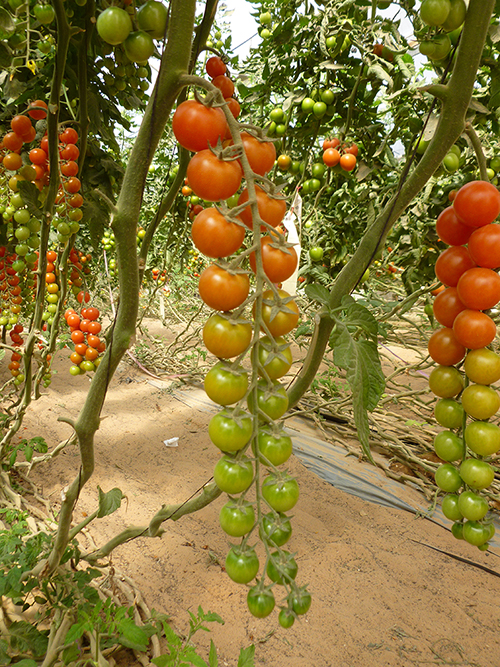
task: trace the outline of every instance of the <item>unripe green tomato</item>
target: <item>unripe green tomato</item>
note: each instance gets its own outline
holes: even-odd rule
[[[462,479],[457,468],[450,463],[444,463],[436,470],[435,477],[436,485],[442,490],[448,493],[455,493],[462,485]]]
[[[458,499],[459,497],[455,494],[447,494],[442,501],[442,510],[445,517],[452,521],[460,521],[463,517],[459,509],[458,504]]]

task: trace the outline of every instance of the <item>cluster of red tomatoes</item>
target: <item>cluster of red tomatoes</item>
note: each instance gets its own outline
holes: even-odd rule
[[[448,494],[443,499],[443,513],[453,522],[452,533],[484,550],[495,531],[492,523],[487,520],[488,501],[480,492],[491,484],[494,478],[494,469],[488,459],[500,450],[500,427],[490,421],[500,407],[500,398],[492,385],[500,379],[500,357],[490,347],[496,335],[496,324],[487,312],[500,302],[500,277],[494,269],[500,268],[500,225],[493,223],[500,212],[500,194],[494,185],[483,180],[466,183],[457,193],[452,205],[441,213],[437,221],[437,232],[441,240],[450,246],[438,256],[435,269],[437,278],[447,287],[434,298],[433,309],[435,318],[443,326],[430,337],[428,348],[431,358],[439,365],[430,373],[429,384],[432,392],[440,398],[435,409],[436,421],[446,429],[436,436],[434,446],[437,455],[445,462],[437,469],[435,477],[437,486]]]
[[[247,229],[254,229],[247,187],[238,195],[237,205],[243,208],[237,216],[222,212],[214,206],[200,210],[192,222],[192,241],[200,253],[217,261],[205,268],[198,281],[201,299],[214,311],[203,327],[203,339],[207,349],[220,359],[205,377],[204,387],[209,398],[222,407],[209,423],[209,437],[222,454],[214,469],[215,482],[230,498],[220,511],[220,525],[230,537],[243,539],[229,550],[225,563],[226,571],[233,581],[247,585],[257,577],[261,564],[255,548],[248,543],[255,530],[265,543],[267,556],[262,577],[248,590],[247,601],[250,612],[257,617],[268,616],[275,607],[274,584],[284,585],[287,594],[278,619],[284,627],[291,627],[297,615],[306,613],[311,603],[310,593],[296,584],[297,564],[292,554],[281,548],[291,537],[292,527],[286,513],[294,507],[299,497],[298,482],[285,471],[277,469],[292,455],[292,442],[279,421],[288,408],[288,395],[279,380],[291,368],[292,358],[288,343],[283,337],[298,324],[299,312],[292,296],[275,286],[292,275],[297,265],[297,254],[277,229],[287,210],[283,198],[270,196],[261,186],[255,186],[262,233],[260,254],[250,247],[246,253],[240,253]],[[243,173],[237,155],[216,155],[210,148],[227,137],[227,125],[221,109],[206,107],[198,101],[190,100],[180,105],[174,115],[173,128],[179,143],[195,153],[188,165],[188,185],[196,195],[207,201],[227,200],[239,191]],[[243,131],[241,137],[250,167],[257,176],[264,176],[273,167],[276,154],[272,143]],[[252,272],[261,264],[269,287],[260,295],[250,293],[249,271],[243,265],[247,254]],[[258,499],[268,510],[257,514],[247,494],[255,483]],[[252,379],[241,362],[248,353],[259,374]],[[246,313],[246,308],[252,303],[259,332]],[[261,467],[267,471],[265,479],[260,478]],[[236,254],[228,263],[221,260]]]
[[[84,306],[79,316],[74,309],[68,309],[65,313],[65,318],[71,333],[71,339],[74,344],[74,351],[70,354],[70,359],[73,365],[69,369],[70,374],[74,376],[97,370],[95,369],[100,365],[102,355],[106,349],[105,341],[98,337],[102,327],[98,320],[100,314],[98,309],[92,306]],[[89,294],[81,292],[81,296],[78,300],[82,302],[90,300]]]
[[[355,168],[357,162],[358,148],[356,144],[347,145],[345,144],[341,146],[340,140],[336,137],[325,139],[322,146],[323,150],[323,162],[328,167],[334,167],[338,165],[345,171],[350,172]]]

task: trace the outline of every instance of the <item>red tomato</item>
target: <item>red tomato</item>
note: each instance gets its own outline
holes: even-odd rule
[[[494,269],[500,266],[500,224],[489,224],[475,230],[469,239],[468,246],[469,252],[472,258],[478,266]]]
[[[445,286],[456,286],[462,274],[475,265],[467,249],[463,246],[452,246],[441,253],[436,262],[435,271],[437,277]]]
[[[487,310],[494,307],[500,300],[500,276],[494,271],[488,268],[478,267],[473,267],[464,273],[460,278],[457,285],[458,296],[462,302],[468,309],[479,310]]]
[[[330,148],[335,148],[340,145],[340,140],[335,137],[330,139],[325,139],[322,145],[323,151],[325,151]]]
[[[15,115],[10,122],[10,124],[12,131],[21,136],[25,135],[30,132],[33,126],[29,117],[24,115]]]
[[[350,172],[356,167],[357,159],[355,155],[348,153],[344,153],[340,158],[340,165],[343,170]]]
[[[210,207],[201,211],[194,220],[192,227],[191,234],[193,242],[197,249],[205,255],[213,258],[226,257],[232,254],[241,247],[244,239],[245,231],[244,227],[237,224],[226,219],[216,208]]]
[[[202,299],[207,305],[215,310],[228,311],[238,307],[244,302],[248,295],[250,286],[248,275],[243,273],[230,273],[226,270],[214,264],[212,264],[203,271],[200,277],[199,284],[199,292]]]
[[[28,106],[28,115],[32,118],[37,120],[41,119],[46,118],[47,114],[44,110],[48,108],[46,103],[41,100],[33,100]],[[33,107],[42,107],[42,109],[36,109]]]
[[[453,202],[454,209],[457,216],[463,223],[472,227],[480,227],[492,223],[496,218],[500,212],[500,193],[492,183],[485,181],[473,181],[464,185],[458,192]]]
[[[274,165],[276,158],[276,150],[273,142],[267,141],[260,141],[246,132],[242,132],[241,137],[247,158],[251,168],[254,172],[260,175],[264,175],[271,170]]]
[[[22,147],[24,142],[22,136],[21,136],[14,132],[9,132],[4,135],[3,141],[3,145],[8,151],[16,152],[20,151]]]
[[[466,350],[464,346],[458,342],[454,334],[453,329],[449,328],[442,328],[433,333],[428,342],[428,352],[432,359],[437,363],[444,366],[453,366],[458,363],[464,358]]]
[[[210,78],[214,78],[218,76],[226,74],[226,66],[224,62],[220,57],[216,56],[211,56],[207,61],[205,67],[207,73]]]
[[[452,327],[456,316],[461,312],[467,308],[460,300],[457,289],[456,287],[448,287],[436,296],[433,303],[433,312],[436,319],[439,323],[445,327]]]
[[[74,128],[68,127],[59,135],[59,142],[66,144],[76,144],[79,137],[77,132]]]
[[[262,220],[276,228],[282,221],[286,211],[286,201],[282,199],[271,198],[263,189],[256,185],[255,187],[259,214]],[[240,213],[240,217],[251,230],[253,226],[251,209],[249,205]],[[242,204],[248,201],[249,197],[247,188],[245,188],[240,195],[238,201],[238,205]]]
[[[350,145],[343,145],[342,148],[344,152],[344,153],[349,154],[356,156],[358,155],[358,147],[355,143]]]
[[[293,247],[286,247],[282,240],[280,244],[280,237],[273,235],[273,237],[267,236],[261,238],[261,247],[263,268],[266,275],[272,283],[280,283],[290,277],[294,272],[298,262],[297,253]],[[253,271],[256,272],[256,259],[255,252],[250,254],[250,264]]]
[[[494,321],[487,315],[481,311],[466,309],[456,316],[453,326],[453,330],[457,341],[469,349],[479,349],[487,346],[494,340],[496,333],[496,326]]]
[[[218,140],[223,140],[227,131],[227,125],[224,113],[220,108],[209,108],[195,100],[187,100],[178,106],[173,116],[172,123],[172,129],[179,144],[190,151],[197,152],[206,149],[208,145],[216,146]]]
[[[235,160],[227,162],[221,160],[208,149],[200,151],[193,156],[188,164],[187,175],[190,185],[194,193],[203,199],[209,201],[226,200],[235,194],[240,186],[242,177],[242,172],[239,163]]]
[[[241,109],[240,103],[233,97],[230,97],[225,99],[229,109],[231,112],[234,118],[236,118],[240,115]]]
[[[80,151],[79,151],[78,147],[74,144],[69,143],[60,151],[60,155],[63,160],[68,160],[75,161],[78,159]]]
[[[436,230],[439,237],[444,243],[453,246],[458,246],[463,245],[467,242],[473,231],[471,227],[460,222],[452,206],[450,206],[442,211],[437,220],[436,225]]]
[[[61,165],[61,172],[64,176],[68,177],[75,176],[78,174],[78,165],[76,161],[70,161],[66,162]]]
[[[325,150],[323,154],[323,161],[326,166],[331,167],[335,166],[339,163],[341,156],[338,150],[334,148],[330,147]]]
[[[212,79],[212,84],[217,87],[221,91],[224,98],[228,98],[232,97],[235,89],[234,83],[230,78],[225,75],[220,75]]]

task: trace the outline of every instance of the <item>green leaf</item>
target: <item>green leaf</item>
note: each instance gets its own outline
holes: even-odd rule
[[[350,296],[344,296],[342,300],[342,306],[347,306],[346,314],[342,321],[345,325],[355,326],[360,329],[369,337],[376,341],[378,332],[378,325],[377,321],[370,311],[364,306],[358,303]]]
[[[39,200],[38,198],[39,192],[36,186],[32,183],[28,181],[18,181],[18,187],[21,193],[23,199],[30,213],[36,217],[42,219],[42,213],[39,207]]]
[[[7,10],[0,6],[0,31],[10,34],[15,31],[15,25],[13,21],[11,16]]]
[[[10,66],[12,59],[12,54],[11,50],[5,42],[0,41],[0,66],[3,70]]]
[[[67,632],[64,640],[64,644],[68,645],[72,644],[83,635],[86,630],[92,629],[87,627],[87,624],[84,620],[83,622],[73,624]]]
[[[359,439],[365,454],[369,460],[373,462],[370,450],[369,437],[369,425],[367,411],[375,408],[385,387],[385,381],[380,362],[377,345],[373,340],[357,339],[352,337],[345,323],[338,322],[330,338],[330,343],[334,351],[334,364],[346,370],[346,375],[352,394],[354,417]]]
[[[102,518],[111,514],[121,506],[121,501],[124,496],[120,489],[116,487],[106,493],[105,494],[98,485],[99,499],[99,508],[97,516],[98,518]]]
[[[23,653],[30,652],[37,656],[43,656],[46,652],[48,644],[48,639],[46,635],[39,631],[36,627],[25,621],[14,621],[9,627],[9,635],[11,648]],[[32,662],[36,667],[36,662]]]
[[[182,641],[169,625],[165,622],[163,622],[163,628],[166,640],[171,646],[176,647],[182,647]]]
[[[168,663],[172,664],[173,660],[173,656],[162,655],[152,659],[151,662],[158,667],[167,667]]]
[[[119,642],[124,646],[131,649],[139,651],[145,651],[149,643],[149,638],[147,633],[140,627],[136,625],[135,621],[131,618],[125,618],[119,623],[118,628],[120,633]]]
[[[209,667],[218,667],[218,664],[217,649],[212,639],[210,643],[209,662]]]
[[[11,659],[9,655],[8,654],[9,648],[8,644],[4,639],[0,640],[0,664],[4,665],[8,665],[11,663]]]
[[[38,663],[34,660],[30,659],[23,659],[15,663],[15,667],[37,667]]]
[[[195,667],[209,667],[207,663],[198,655],[193,647],[189,646],[185,648],[184,653],[182,657],[190,662]]]
[[[237,665],[237,667],[254,667],[254,661],[255,647],[253,644],[245,649],[241,649]]]
[[[316,283],[306,285],[305,290],[306,295],[311,299],[319,302],[324,305],[328,305],[330,296],[329,290],[325,287]]]
[[[217,613],[209,611],[205,613],[200,605],[198,608],[198,618],[204,622],[216,622],[220,624],[224,625],[224,620]]]

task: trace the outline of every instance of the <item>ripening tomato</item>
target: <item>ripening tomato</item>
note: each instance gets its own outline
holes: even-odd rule
[[[429,377],[429,387],[433,393],[441,398],[451,398],[459,394],[463,389],[464,383],[461,373],[453,366],[437,366],[431,373]]]
[[[272,283],[278,284],[286,280],[293,275],[298,263],[298,259],[297,254],[293,246],[289,247],[286,244],[282,236],[273,234],[273,236],[265,236],[261,238],[261,247],[263,270],[266,275]],[[255,252],[252,252],[249,257],[250,265],[254,273],[256,272],[256,259]]]
[[[204,388],[209,398],[220,405],[226,406],[236,403],[244,397],[247,391],[248,383],[248,374],[240,365],[235,369],[229,364],[223,362],[219,362],[205,375]]]
[[[328,138],[323,141],[322,147],[323,151],[325,151],[331,148],[335,148],[340,145],[340,141],[338,138],[334,137],[335,138]]]
[[[242,226],[228,220],[214,207],[209,207],[201,211],[194,220],[191,231],[192,240],[197,249],[205,255],[214,258],[226,257],[237,251],[241,246],[243,242],[245,234],[245,228]]]
[[[500,300],[500,277],[496,272],[491,269],[482,267],[473,267],[462,274],[457,284],[458,295],[461,301],[468,309],[479,310],[487,310],[494,307]]]
[[[453,205],[456,214],[460,221],[472,227],[480,227],[492,223],[497,217],[500,212],[500,193],[496,187],[491,183],[487,181],[473,181],[466,184],[460,188],[454,200]]]
[[[272,336],[277,337],[285,335],[294,329],[297,325],[299,318],[299,310],[295,302],[288,292],[281,289],[277,291],[279,299],[277,300],[273,291],[269,290],[264,291],[262,303],[261,314],[263,322]],[[255,318],[255,314],[256,304],[254,302],[253,312]]]
[[[251,168],[256,173],[263,176],[271,170],[276,159],[276,150],[273,142],[269,141],[260,141],[256,138],[247,132],[242,132],[241,137],[247,158]]]
[[[443,366],[453,366],[464,358],[466,350],[464,346],[458,342],[452,328],[443,328],[435,331],[430,338],[428,342],[428,352],[432,359],[437,363]]]
[[[229,109],[234,118],[238,118],[239,114],[240,116],[241,108],[240,103],[233,97],[229,97],[231,98],[226,98],[225,101],[226,102]]]
[[[229,359],[237,356],[243,353],[249,345],[252,337],[252,328],[250,323],[245,321],[236,320],[221,314],[215,313],[207,321],[204,326],[202,334],[204,343],[209,352],[215,356],[224,359]]]
[[[323,161],[326,166],[331,167],[336,166],[340,161],[341,156],[338,150],[334,148],[330,147],[325,150],[322,157]]]
[[[473,421],[467,424],[464,434],[466,444],[472,452],[480,456],[490,456],[496,454],[500,449],[500,427],[490,422],[478,421]]]
[[[16,115],[11,119],[10,124],[12,131],[21,136],[25,135],[30,131],[33,126],[31,121],[29,117],[24,115]]]
[[[500,407],[500,398],[495,390],[489,386],[478,384],[471,384],[464,389],[461,396],[462,405],[466,413],[471,417],[478,420],[486,420],[491,418],[497,412]]]
[[[468,249],[471,257],[478,266],[494,269],[500,266],[500,224],[491,224],[484,226],[474,231],[470,237],[468,243]]]
[[[436,261],[435,268],[435,272],[437,277],[444,285],[453,287],[457,285],[458,281],[463,273],[469,269],[475,266],[474,262],[469,254],[468,250],[463,246],[452,246],[441,253]]]
[[[77,131],[71,127],[67,127],[59,136],[59,141],[63,144],[77,144],[79,136]]]
[[[438,217],[436,224],[436,230],[439,237],[443,242],[451,246],[457,246],[466,244],[473,231],[471,227],[462,223],[458,218],[452,205],[443,210]]]
[[[461,312],[455,319],[453,326],[453,330],[458,341],[467,348],[472,350],[488,346],[494,339],[496,335],[496,324],[488,315],[480,311],[468,309]]]
[[[339,162],[342,169],[349,172],[355,168],[357,160],[356,156],[350,153],[344,153],[340,158]]]
[[[256,185],[255,187],[258,209],[261,219],[269,224],[273,227],[277,227],[283,220],[286,210],[286,201],[281,198],[275,198],[268,195],[263,189]],[[240,213],[240,217],[249,228],[253,229],[253,220],[250,205]],[[238,205],[243,204],[249,200],[248,190],[245,188],[240,195],[238,199]]]
[[[192,158],[188,165],[187,172],[187,176],[190,186],[195,194],[205,200],[210,201],[226,200],[235,194],[240,186],[242,177],[241,167],[238,161],[225,161],[221,160],[208,149],[198,151]]]
[[[446,327],[452,327],[456,316],[461,312],[466,309],[465,305],[460,301],[456,287],[448,287],[436,296],[433,303],[433,312],[434,316],[439,323]]]
[[[206,149],[208,145],[216,146],[219,139],[223,140],[227,131],[227,125],[224,113],[220,108],[206,106],[195,100],[186,100],[179,105],[174,113],[172,121],[172,129],[179,144],[190,151],[196,152]]]
[[[202,299],[207,305],[215,310],[225,311],[229,311],[241,305],[245,300],[249,293],[250,285],[248,275],[243,273],[232,273],[214,264],[212,264],[203,270],[199,280],[199,292]]]
[[[465,373],[471,381],[480,384],[487,385],[495,383],[500,379],[500,356],[493,351],[486,348],[478,348],[470,351],[465,358],[464,367]]]

